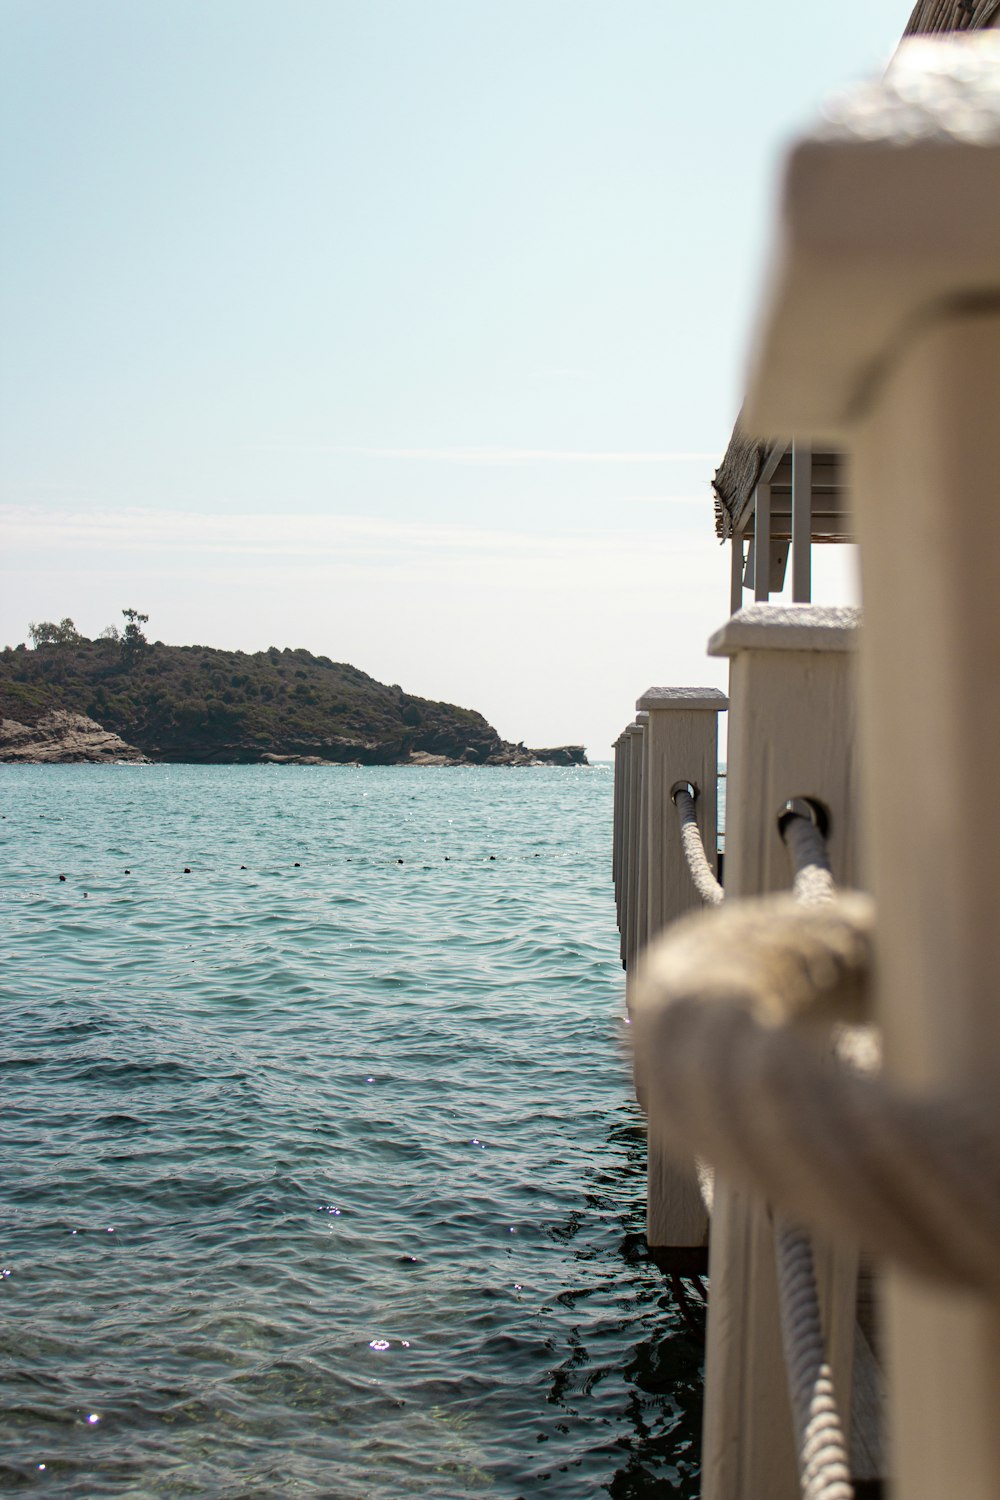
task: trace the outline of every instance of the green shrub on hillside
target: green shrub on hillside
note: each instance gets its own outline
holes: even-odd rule
[[[126,610],[126,635],[89,641],[77,633],[71,620],[31,627],[39,635],[35,649],[7,648],[0,652],[0,716],[31,724],[55,707],[86,714],[155,758],[178,760],[258,759],[264,751],[337,760],[396,760],[414,750],[459,757],[469,748],[485,757],[503,745],[484,717],[473,711],[408,695],[397,685],[385,686],[357,668],[298,648],[244,654],[200,646],[174,647],[146,641],[139,628],[145,617]]]

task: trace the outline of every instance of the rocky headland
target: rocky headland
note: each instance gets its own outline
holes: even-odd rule
[[[0,762],[48,763],[110,762],[260,763],[310,765],[527,766],[588,764],[582,745],[535,749],[503,740],[481,714],[455,705],[424,699],[381,683],[353,666],[289,648],[252,654],[142,642],[142,649],[124,653],[116,640],[74,640],[0,651]]]
[[[63,710],[54,710],[44,714],[31,726],[6,718],[0,719],[0,761],[29,763],[144,762],[148,759],[142,752],[85,715]]]

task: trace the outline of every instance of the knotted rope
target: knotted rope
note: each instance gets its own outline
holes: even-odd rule
[[[672,797],[678,813],[682,851],[697,894],[707,906],[719,906],[724,898],[723,888],[715,877],[705,851],[695,812],[695,798],[686,784],[679,784],[673,789]]]
[[[682,1160],[703,1157],[728,1176],[745,1180],[793,1221],[832,1237],[846,1237],[924,1277],[1000,1295],[1000,1123],[994,1098],[925,1098],[894,1092],[880,1080],[838,1069],[788,1023],[792,1021],[855,1024],[868,1020],[873,920],[871,901],[858,894],[836,894],[826,906],[807,907],[786,896],[749,900],[685,918],[649,948],[634,980],[633,1027],[643,1076],[665,1144]]]

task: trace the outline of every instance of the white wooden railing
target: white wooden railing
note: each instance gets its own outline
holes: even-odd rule
[[[730,658],[730,697],[709,689],[649,689],[638,701],[640,715],[616,744],[616,848],[628,997],[643,945],[702,902],[687,866],[671,792],[680,784],[693,786],[701,841],[710,860],[716,848],[717,718],[729,707],[725,884],[727,900],[789,889],[792,875],[777,821],[786,803],[799,797],[823,809],[829,830],[829,859],[838,884],[858,885],[860,874],[855,822],[859,779],[854,685],[858,613],[810,606],[790,608],[755,604],[733,616],[709,642],[710,653]],[[709,1254],[708,1220],[694,1162],[685,1171],[661,1136],[656,1093],[643,1087],[642,1056],[636,1058],[638,1091],[647,1111],[649,1151],[647,1236],[652,1256],[663,1269],[683,1275],[708,1270],[710,1281],[702,1492],[707,1497],[767,1496],[775,1500],[798,1495],[798,1466],[783,1356],[772,1225],[766,1205],[725,1180],[714,1183]],[[815,1247],[831,1364],[841,1402],[849,1412],[854,1348],[856,1247]]]
[[[717,843],[718,717],[727,707],[726,696],[716,689],[652,688],[638,699],[636,720],[626,728],[615,744],[616,815],[614,836],[616,887],[628,1003],[630,978],[643,948],[674,919],[700,905],[677,842],[672,790],[679,782],[694,788],[699,831],[706,848],[714,852]],[[651,1251],[665,1269],[680,1273],[703,1273],[707,1268],[708,1220],[695,1168],[681,1169],[658,1147],[654,1130],[649,1133],[647,1238]],[[637,1078],[638,1093],[643,1098],[642,1079]]]
[[[776,251],[754,353],[743,422],[761,440],[837,445],[848,457],[865,601],[863,643],[850,615],[756,605],[735,615],[709,646],[731,662],[725,882],[727,905],[789,884],[776,816],[787,798],[806,797],[826,811],[831,862],[839,883],[873,889],[877,904],[877,1017],[883,1033],[887,1085],[913,1100],[1000,1100],[1000,805],[989,787],[989,754],[1000,739],[1000,465],[1000,37],[984,35],[906,44],[886,78],[841,100],[788,160]],[[893,1494],[905,1500],[992,1500],[1000,1490],[1000,1297],[990,1289],[939,1285],[887,1255],[885,1315]],[[737,1180],[719,1180],[712,1210],[703,1495],[709,1500],[792,1500],[799,1488],[780,1346],[768,1205]],[[669,694],[649,693],[617,749],[615,868],[630,998],[641,949],[696,899],[684,893],[679,840],[661,789],[691,783],[707,851],[715,780],[670,746]],[[637,1056],[637,1077],[650,1119],[650,1241],[691,1250],[697,1235],[694,1168],[658,1145],[655,1059]],[[826,1339],[841,1399],[850,1391],[855,1236],[842,1232],[818,1254]],[[1000,1134],[1000,1104],[981,1128]],[[1000,1181],[983,1180],[983,1195],[1000,1195]]]

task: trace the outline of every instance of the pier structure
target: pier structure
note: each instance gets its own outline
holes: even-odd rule
[[[772,594],[782,592],[791,560],[791,594],[794,603],[810,603],[812,596],[812,546],[816,543],[846,543],[853,540],[844,475],[844,454],[826,444],[816,449],[801,440],[758,442],[750,438],[739,420],[715,478],[717,535],[731,544],[730,609],[734,614],[743,606],[745,590],[751,590],[755,602],[767,602]]]
[[[926,1],[907,30],[975,33],[905,41],[884,78],[845,95],[789,154],[775,251],[752,354],[747,394],[719,497],[719,524],[733,544],[730,605],[741,606],[748,573],[756,600],[733,611],[708,646],[731,663],[728,700],[704,690],[647,689],[616,748],[614,866],[638,1091],[649,1129],[648,1239],[656,1261],[681,1277],[709,1275],[702,1494],[705,1500],[845,1500],[878,1494],[905,1500],[990,1500],[1000,1493],[1000,820],[984,779],[984,755],[1000,738],[1000,543],[995,522],[1000,333],[1000,3]],[[815,540],[858,540],[864,613],[809,604],[806,553]],[[714,728],[722,710],[730,717],[724,865],[715,838]],[[776,541],[793,550],[793,604],[767,602],[782,557]]]

